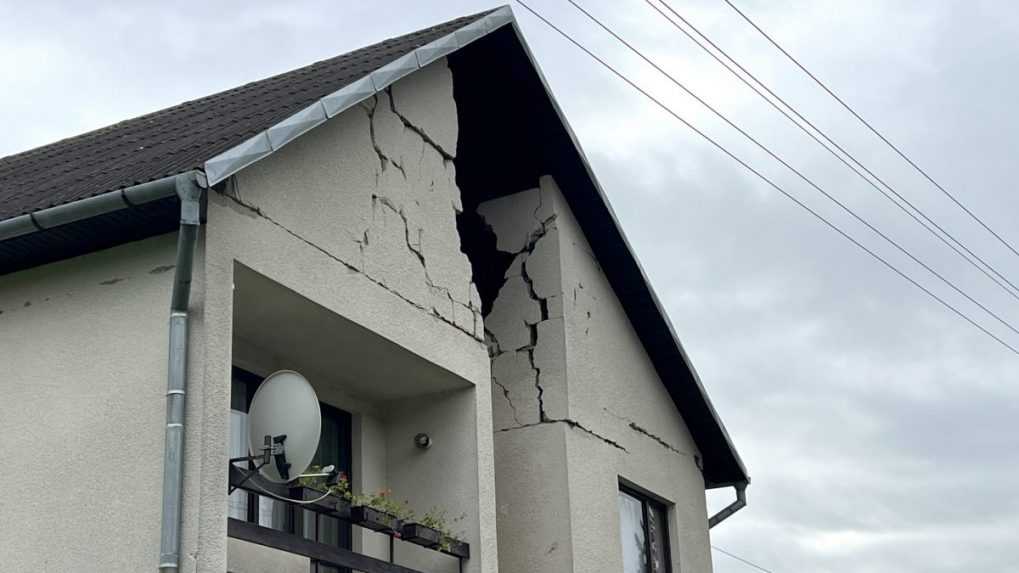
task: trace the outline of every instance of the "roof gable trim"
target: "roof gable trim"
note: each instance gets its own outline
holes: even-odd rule
[[[488,34],[504,25],[515,22],[513,14],[508,6],[503,6],[481,18],[443,37],[424,45],[390,62],[367,75],[320,99],[310,106],[206,161],[203,167],[210,185],[223,181],[232,175],[273,153],[303,134],[386,88],[400,79]]]
[[[278,149],[304,133],[316,127],[327,120],[328,116],[323,102],[320,100],[266,130],[269,141],[273,149]]]

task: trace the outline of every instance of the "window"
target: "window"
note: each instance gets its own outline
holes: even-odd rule
[[[671,573],[671,562],[668,539],[667,510],[664,505],[628,488],[621,487],[618,496],[618,504],[620,519],[620,529],[623,559],[623,573]]]
[[[325,543],[330,543],[346,549],[351,549],[351,525],[334,518],[299,509],[266,496],[261,496],[237,489],[229,497],[229,517],[296,534]],[[322,425],[319,447],[311,464],[320,466],[333,465],[353,479],[351,474],[352,428],[350,413],[321,403]],[[230,458],[248,456],[247,413],[253,396],[262,378],[235,367],[232,373],[230,423]],[[318,570],[322,573],[337,571],[321,565]]]

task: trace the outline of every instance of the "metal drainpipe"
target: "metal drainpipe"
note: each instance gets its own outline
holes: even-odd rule
[[[187,378],[188,312],[194,255],[200,223],[200,208],[204,179],[200,174],[193,172],[179,175],[176,180],[176,190],[181,202],[181,214],[169,325],[169,350],[162,513],[159,571],[166,573],[175,573],[179,570],[182,503],[182,488],[184,445],[184,419]]]
[[[736,491],[737,499],[714,515],[709,518],[709,529],[714,527],[741,509],[746,506],[746,496],[745,491],[748,485],[747,480],[733,484]]]

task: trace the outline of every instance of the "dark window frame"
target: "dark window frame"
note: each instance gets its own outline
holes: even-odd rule
[[[651,573],[672,573],[672,563],[670,529],[668,521],[669,511],[669,505],[641,490],[620,482],[618,491],[641,503],[642,511],[646,562],[647,570]],[[663,543],[662,552],[663,567],[659,568],[655,567],[652,543],[655,538],[654,531],[655,526],[660,526]],[[663,520],[652,519],[651,508],[657,509],[664,518]]]

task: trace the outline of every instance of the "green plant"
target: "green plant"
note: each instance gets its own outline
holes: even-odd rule
[[[333,485],[328,485],[327,478],[323,476],[307,477],[298,477],[298,485],[319,491],[326,492],[347,501],[351,501],[352,497],[350,489],[349,479],[344,472],[340,472],[338,478],[337,483]],[[321,473],[323,469],[319,466],[310,466],[306,473]]]
[[[398,518],[402,521],[409,521],[414,519],[414,513],[407,501],[398,501],[393,498],[391,490],[387,489],[381,489],[373,493],[365,493],[354,495],[349,498],[351,505],[356,506],[365,506],[394,516]]]
[[[440,548],[444,551],[450,551],[452,546],[452,542],[464,536],[464,531],[453,531],[454,527],[467,517],[465,513],[453,519],[448,519],[446,510],[433,507],[418,520],[417,523],[440,532]]]
[[[453,542],[465,536],[463,530],[454,530],[455,526],[466,518],[465,512],[454,519],[449,519],[446,510],[434,507],[418,519],[407,501],[398,501],[393,498],[391,489],[386,488],[370,493],[352,494],[349,479],[344,472],[340,472],[337,483],[331,486],[327,484],[327,477],[298,477],[299,485],[320,491],[327,492],[348,502],[353,506],[365,506],[394,516],[404,522],[415,521],[421,525],[440,532],[440,550],[449,551]],[[310,466],[307,473],[321,473],[321,466]]]

